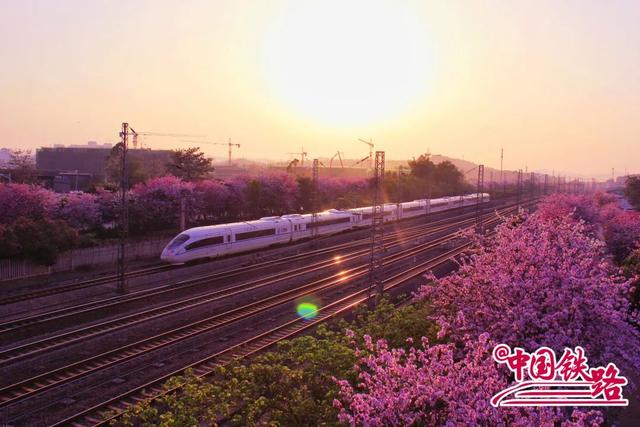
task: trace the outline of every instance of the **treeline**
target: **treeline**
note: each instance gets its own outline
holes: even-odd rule
[[[640,176],[629,176],[626,182],[624,192],[625,196],[636,210],[640,210]]]
[[[196,153],[187,152],[173,158],[174,172],[182,176],[169,175],[150,179],[133,185],[128,192],[129,214],[129,233],[134,236],[143,236],[151,232],[164,231],[177,231],[182,214],[188,227],[255,219],[265,216],[312,212],[313,184],[309,177],[279,173],[265,174],[258,176],[238,176],[224,181],[207,178],[209,170],[205,160]],[[96,244],[98,240],[117,236],[120,211],[120,198],[114,189],[97,188],[92,192],[75,192],[59,194],[34,184],[0,184],[0,258],[21,257],[45,264],[54,264],[58,252],[71,248]],[[465,183],[461,172],[448,162],[435,165],[425,155],[410,162],[408,173],[387,172],[384,182],[385,201],[394,202],[458,194],[473,190],[471,186]],[[349,179],[321,178],[318,187],[318,203],[320,209],[338,208],[343,209],[371,205],[371,181],[365,178]]]

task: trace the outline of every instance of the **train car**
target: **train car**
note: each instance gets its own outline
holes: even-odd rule
[[[352,213],[355,217],[354,224],[355,227],[362,227],[371,226],[372,222],[373,213],[373,209],[370,205],[369,207],[357,208],[347,210]],[[384,223],[398,220],[398,205],[389,203],[383,205],[384,219]]]
[[[443,211],[449,208],[450,204],[449,198],[445,197],[441,197],[443,198],[430,199],[429,202],[429,212],[438,212]]]
[[[265,217],[258,220],[219,225],[192,228],[185,231],[172,240],[162,252],[161,259],[168,262],[176,264],[188,262],[196,259],[213,258],[224,255],[254,250],[292,241],[291,222],[280,217]]]
[[[281,218],[289,219],[293,225],[293,235],[292,240],[299,240],[312,237],[314,233],[314,228],[318,228],[316,234],[317,236],[336,234],[352,228],[354,220],[353,214],[348,211],[343,211],[335,209],[330,210],[318,213],[314,224],[313,214],[303,214],[285,215]]]
[[[427,199],[422,199],[420,200],[416,200],[409,202],[404,202],[399,204],[399,208],[398,217],[401,219],[410,218],[427,214]]]
[[[161,259],[170,263],[179,264],[198,259],[208,258],[266,248],[270,246],[292,242],[311,237],[315,234],[319,236],[339,233],[349,229],[370,226],[372,222],[372,206],[345,210],[333,209],[318,213],[315,222],[312,214],[294,214],[262,218],[258,220],[192,228],[179,234],[162,250]],[[489,194],[483,193],[432,199],[428,200],[424,199],[396,204],[388,203],[383,206],[384,222],[387,223],[404,218],[416,217],[431,212],[437,212],[458,207],[490,202]]]

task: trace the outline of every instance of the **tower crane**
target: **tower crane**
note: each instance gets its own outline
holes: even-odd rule
[[[339,151],[337,151],[331,158],[329,168],[332,168],[332,164],[335,157],[339,157],[337,158],[339,159],[341,168],[345,168],[344,167],[342,159],[343,153],[342,153]]]
[[[373,170],[373,153],[374,145],[371,138],[369,138],[368,142],[367,140],[361,139],[359,137],[359,141],[360,141],[368,145],[369,145],[369,157],[368,155],[369,163],[369,168]],[[356,163],[357,164],[361,162]]]
[[[354,167],[367,160],[368,159],[370,159],[370,156],[367,156],[359,160],[352,165],[352,167]]]
[[[304,149],[304,147],[303,146],[301,152],[291,152],[286,154],[293,155],[299,155],[300,157],[300,166],[303,166],[304,164],[305,157],[309,156],[308,155],[308,154]]]
[[[182,140],[182,142],[199,143],[203,143],[209,145],[221,145],[228,146],[228,163],[230,167],[232,163],[232,147],[236,146],[234,147],[240,148],[240,144],[231,142],[231,138],[229,138],[227,143],[216,142],[206,141],[198,141],[186,140]]]
[[[132,142],[135,150],[138,146],[138,136],[146,136],[161,137],[180,138],[184,137],[197,138],[203,138],[207,136],[205,135],[184,134],[170,133],[144,132],[137,132],[130,128],[129,129],[133,137]],[[140,146],[142,149],[142,142]]]

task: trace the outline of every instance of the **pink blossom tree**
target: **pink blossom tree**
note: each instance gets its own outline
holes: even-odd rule
[[[356,366],[359,378],[355,386],[345,380],[337,380],[340,387],[340,398],[334,401],[334,405],[339,411],[339,421],[354,426],[425,425],[433,426],[476,425],[507,425],[520,426],[543,425],[599,425],[603,420],[600,411],[575,411],[569,417],[558,408],[494,408],[489,403],[494,392],[504,389],[509,385],[507,373],[495,364],[491,356],[493,344],[484,332],[475,340],[468,339],[462,347],[451,344],[430,345],[424,337],[419,347],[390,349],[383,339],[374,344],[369,336],[365,336],[365,349],[355,349],[360,358]]]
[[[10,224],[19,218],[25,218],[33,220],[48,218],[57,201],[55,193],[39,186],[23,184],[0,184],[0,223],[5,224]]]
[[[600,363],[616,362],[634,366],[640,363],[640,335],[628,322],[629,281],[617,275],[617,270],[603,258],[605,248],[603,243],[589,236],[584,225],[567,217],[548,220],[535,213],[516,226],[509,224],[499,226],[494,240],[485,242],[455,273],[422,287],[416,297],[429,299],[434,311],[434,317],[443,327],[442,333],[458,339],[467,334],[476,336],[487,331],[493,340],[532,350],[544,345],[559,351],[566,347],[584,346],[592,361]]]
[[[132,201],[130,219],[133,230],[139,231],[172,228],[177,226],[181,210],[182,199],[184,199],[186,208],[190,209],[193,204],[192,198],[194,185],[174,176],[166,176],[152,179],[144,183],[138,184],[132,188],[131,193]]]
[[[58,201],[53,210],[53,217],[64,220],[72,227],[79,230],[84,230],[93,228],[97,226],[101,223],[101,218],[100,209],[98,204],[96,195],[82,192],[73,192],[60,195]]]
[[[498,227],[494,237],[475,236],[477,248],[463,260],[458,272],[440,279],[430,276],[431,282],[421,287],[415,298],[429,303],[432,320],[440,325],[438,339],[449,342],[430,346],[424,337],[420,348],[390,349],[383,340],[375,344],[365,337],[365,349],[357,349],[359,381],[355,384],[340,379],[341,394],[335,405],[340,411],[340,420],[351,425],[464,425],[470,420],[482,425],[562,425],[571,426],[598,425],[604,421],[600,411],[572,411],[553,409],[493,409],[488,403],[492,394],[504,389],[513,380],[490,358],[490,350],[498,342],[532,351],[547,345],[558,352],[567,347],[583,346],[591,366],[616,362],[623,372],[634,372],[640,364],[640,333],[631,323],[637,316],[629,308],[630,281],[620,276],[608,257],[602,229],[621,226],[624,230],[633,230],[634,220],[625,217],[609,203],[582,197],[558,195],[547,199],[536,213],[529,215],[521,214]]]
[[[220,181],[212,180],[205,180],[196,183],[194,188],[193,201],[196,216],[201,216],[204,221],[215,221],[229,216],[229,206],[232,202],[232,190],[230,186]]]

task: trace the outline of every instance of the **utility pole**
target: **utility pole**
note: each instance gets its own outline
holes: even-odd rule
[[[129,224],[128,199],[127,195],[128,187],[128,147],[129,123],[122,123],[122,128],[120,134],[121,142],[115,146],[119,148],[121,157],[120,174],[120,239],[118,249],[118,261],[117,265],[118,281],[118,292],[122,294],[126,294],[125,261],[125,252],[126,240],[128,233]]]
[[[403,202],[404,195],[403,192],[402,178],[404,174],[403,171],[403,166],[399,164],[398,169],[398,179],[397,196],[398,198],[397,203],[399,204]]]
[[[368,298],[370,306],[375,307],[382,297],[384,290],[383,274],[384,254],[384,200],[382,194],[382,190],[385,165],[385,151],[376,151],[375,156],[373,183],[373,197],[372,214],[371,237],[369,269],[369,279]],[[376,297],[372,299],[372,291],[375,290]]]
[[[180,231],[184,231],[186,228],[186,199],[184,195],[182,195],[180,199]]]
[[[522,173],[522,169],[519,169],[517,175],[517,203],[519,207],[521,203],[522,181],[523,179]]]
[[[503,147],[501,147],[501,151],[500,164],[501,178],[502,184],[503,190],[502,188],[503,197],[505,197],[506,193],[506,185],[504,176],[503,163]]]
[[[319,208],[318,205],[318,192],[319,194],[318,188],[319,160],[314,157],[312,165],[312,210],[313,208],[312,217],[312,231],[311,235],[314,241],[318,234],[318,223],[317,225]],[[311,244],[315,246],[315,242]]]
[[[493,169],[491,169],[490,172],[490,176],[489,189],[491,193],[494,189],[494,184]]]
[[[548,174],[545,174],[544,179],[543,195],[547,195],[548,187]]]
[[[536,192],[535,189],[535,173],[533,172],[531,172],[530,179],[530,194],[532,198],[534,197]]]
[[[477,187],[476,220],[476,226],[480,231],[482,227],[482,219],[481,219],[483,212],[483,205],[482,200],[483,202],[484,182],[484,165],[478,165]]]

